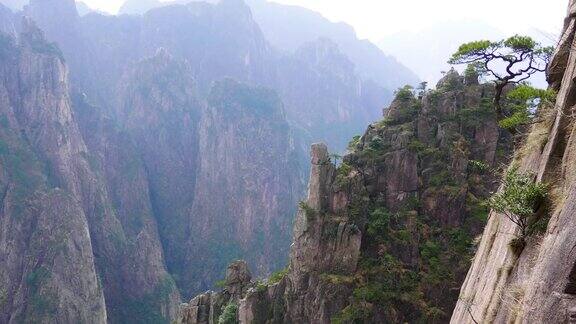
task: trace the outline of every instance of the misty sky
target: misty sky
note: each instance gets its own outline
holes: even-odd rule
[[[553,35],[557,35],[561,29],[567,5],[567,0],[484,0],[480,2],[468,0],[320,0],[274,0],[277,2],[298,5],[312,9],[321,13],[326,17],[334,21],[343,21],[348,23],[356,29],[360,37],[370,39],[376,42],[388,35],[407,30],[416,31],[423,29],[437,22],[468,19],[484,22],[497,28],[506,33],[521,33],[529,29],[538,29]],[[113,13],[118,10],[124,0],[82,0],[92,7]]]

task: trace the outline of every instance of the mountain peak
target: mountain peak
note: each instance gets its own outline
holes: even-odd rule
[[[32,18],[25,16],[22,18],[20,38],[22,45],[32,47],[36,44],[42,44],[47,43],[46,38],[44,33],[38,26]]]

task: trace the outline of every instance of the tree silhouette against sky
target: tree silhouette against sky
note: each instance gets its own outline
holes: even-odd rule
[[[488,76],[495,84],[494,107],[500,119],[506,118],[503,111],[502,98],[505,88],[509,85],[515,85],[522,84],[530,78],[533,74],[540,72],[545,72],[554,49],[553,47],[544,47],[529,37],[516,35],[507,39],[495,42],[487,40],[483,40],[466,43],[460,46],[457,52],[453,54],[448,63],[455,65],[458,64],[467,64],[472,66],[481,75]]]

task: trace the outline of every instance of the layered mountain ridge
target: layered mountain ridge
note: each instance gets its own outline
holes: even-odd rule
[[[418,81],[418,77],[391,57],[386,55],[368,40],[362,40],[358,38],[353,28],[345,23],[333,23],[318,13],[302,7],[286,5],[265,0],[246,0],[252,12],[254,19],[258,24],[267,40],[276,49],[290,53],[295,52],[306,43],[312,43],[323,38],[329,39],[340,47],[342,51],[354,64],[358,74],[363,81],[377,84],[383,90],[389,91],[408,84],[415,85]],[[120,10],[120,14],[144,14],[152,9],[175,4],[185,4],[199,1],[197,0],[179,0],[164,2],[156,0],[145,1],[135,0],[128,0]],[[211,0],[206,2],[217,3],[221,0]]]
[[[340,55],[352,58],[352,68],[347,68],[344,78],[355,82],[342,83],[340,78],[333,78],[325,69],[319,70],[313,61],[305,61],[302,56],[290,52],[280,51],[271,46],[266,35],[248,6],[242,1],[224,0],[213,4],[195,1],[164,6],[148,11],[143,15],[106,16],[94,13],[79,17],[74,11],[73,1],[53,0],[54,4],[44,1],[34,1],[24,10],[24,14],[32,16],[47,33],[49,40],[57,42],[62,49],[71,68],[72,85],[88,95],[97,104],[105,108],[112,105],[109,89],[114,89],[124,72],[125,66],[152,55],[162,46],[178,59],[187,60],[202,96],[207,96],[212,82],[228,77],[254,85],[265,86],[276,90],[286,106],[287,117],[299,136],[308,144],[316,140],[324,140],[340,151],[345,150],[345,139],[355,135],[367,124],[378,118],[379,111],[391,100],[391,90],[409,83],[417,83],[417,79],[405,69],[379,52],[380,58],[375,61],[388,61],[386,69],[372,69],[374,76],[368,78],[359,71],[358,65],[364,61],[352,56],[346,48],[362,48],[361,43],[354,38],[346,46],[340,41],[319,34],[317,38],[303,39],[300,44],[304,51],[314,44],[324,44],[322,38],[329,39],[335,44],[334,49]],[[59,11],[59,22],[51,21],[55,15],[46,15],[65,5],[67,9]],[[323,121],[323,116],[337,116],[329,123]],[[318,84],[318,80],[333,80],[328,84]],[[333,65],[333,70],[342,70],[341,66]],[[316,101],[302,101],[303,96]],[[306,144],[301,151],[308,150]],[[404,70],[396,73],[395,68]],[[305,102],[308,107],[300,107]],[[339,132],[330,131],[339,128]]]

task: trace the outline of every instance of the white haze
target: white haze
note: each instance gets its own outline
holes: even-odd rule
[[[312,0],[274,0],[280,3],[297,5],[317,11],[333,21],[343,21],[353,26],[361,37],[377,42],[388,35],[406,31],[419,31],[436,24],[449,20],[472,20],[492,26],[508,34],[531,29],[537,29],[553,34],[557,34],[561,28],[566,6],[568,0],[484,0],[480,2],[468,0]],[[124,0],[83,0],[91,7],[112,13],[116,13],[122,4]]]

